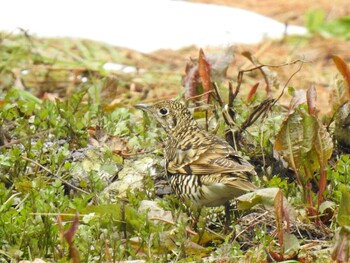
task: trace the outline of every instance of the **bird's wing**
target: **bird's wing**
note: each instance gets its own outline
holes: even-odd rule
[[[247,161],[242,157],[238,155],[228,143],[224,142],[223,144],[216,142],[218,143],[213,144],[210,148],[195,161],[190,164],[190,167],[193,173],[193,174],[214,173],[254,173],[254,167]]]
[[[182,148],[176,147],[168,147],[168,149],[166,149],[166,153],[167,169],[170,173],[184,173],[182,174],[190,173],[188,169],[189,165],[190,165],[197,160],[208,150],[210,146],[204,145],[202,145],[198,147]]]
[[[209,133],[196,134],[202,140],[194,140],[190,147],[183,148],[179,147],[173,147],[173,149],[167,164],[168,171],[172,173],[193,174],[226,173],[239,173],[241,172],[254,173],[254,167],[247,161],[243,158],[237,155],[233,148],[224,140],[216,136]]]

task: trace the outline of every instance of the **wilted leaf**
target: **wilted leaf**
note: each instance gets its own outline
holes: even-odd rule
[[[210,65],[206,58],[204,53],[202,49],[200,49],[198,61],[198,68],[199,76],[201,77],[201,81],[202,83],[204,96],[203,96],[206,103],[209,103],[210,94],[209,93],[211,89],[211,84],[210,69]]]

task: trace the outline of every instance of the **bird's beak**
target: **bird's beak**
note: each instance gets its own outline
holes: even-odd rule
[[[141,110],[145,112],[149,112],[150,110],[149,106],[151,105],[148,104],[138,104],[134,105],[134,107]]]

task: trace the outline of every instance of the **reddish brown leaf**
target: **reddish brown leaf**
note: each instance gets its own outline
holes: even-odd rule
[[[185,75],[182,80],[185,91],[185,99],[188,99],[197,96],[197,87],[200,81],[200,77],[198,71],[198,63],[194,60],[189,60],[191,61],[187,62],[185,71]]]
[[[344,60],[339,57],[335,55],[334,54],[332,58],[339,72],[340,72],[344,79],[348,88],[348,98],[350,98],[350,70],[348,66],[347,65]]]
[[[77,229],[78,231],[79,222],[79,218],[78,213],[77,213],[74,218],[71,227],[64,233],[64,237],[67,242],[70,245],[68,246],[72,246],[72,244],[73,238],[76,233]]]
[[[198,69],[199,75],[201,78],[201,80],[203,88],[204,99],[206,103],[209,103],[210,94],[209,93],[211,89],[211,84],[210,69],[210,65],[202,49],[200,49],[198,61]]]
[[[251,102],[253,98],[256,93],[257,89],[259,85],[259,82],[257,82],[250,90],[250,91],[247,97],[247,102],[249,103]]]
[[[311,85],[311,86],[307,91],[306,95],[307,99],[308,110],[310,115],[315,116],[316,116],[316,107],[317,93],[314,85]]]
[[[70,227],[64,234],[64,237],[69,246],[69,254],[74,263],[79,263],[80,261],[79,253],[77,249],[74,247],[73,243],[73,239],[78,229],[79,223],[79,216],[77,212]]]

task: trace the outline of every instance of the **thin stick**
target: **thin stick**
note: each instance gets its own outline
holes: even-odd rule
[[[50,174],[59,179],[63,182],[71,187],[76,190],[82,192],[86,194],[89,194],[89,192],[84,191],[84,190],[77,187],[73,185],[67,181],[63,179],[49,170],[49,169],[45,167],[39,163],[31,159],[24,156],[22,156],[23,159],[27,161],[29,161],[33,163],[49,173]]]
[[[35,134],[26,136],[21,138],[17,140],[15,140],[5,144],[5,145],[0,146],[0,149],[9,147],[13,145],[19,144],[24,141],[30,139],[42,136],[55,130],[57,128],[52,128],[45,131],[40,132]]]

